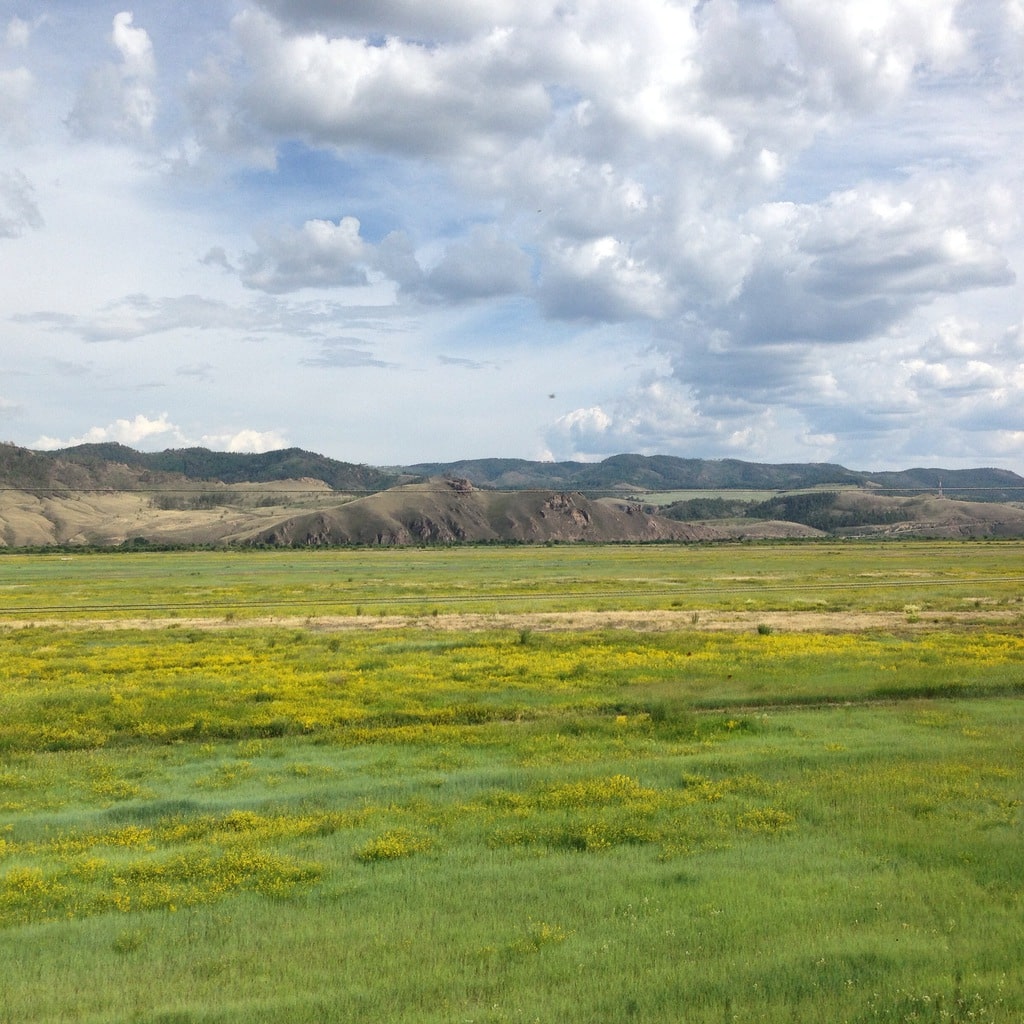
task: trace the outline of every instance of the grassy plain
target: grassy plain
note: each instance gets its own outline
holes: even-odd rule
[[[635,497],[646,504],[663,506],[678,502],[697,499],[702,500],[719,498],[732,501],[755,502],[765,501],[777,497],[782,493],[802,493],[801,491],[785,492],[768,489],[729,489],[720,490],[702,489],[687,489],[640,493]]]
[[[337,615],[430,615],[436,612],[525,612],[637,609],[736,610],[899,610],[910,603],[933,612],[999,607],[1024,611],[1020,579],[1024,570],[1024,542],[911,542],[895,544],[887,542],[598,546],[574,545],[400,549],[362,549],[63,554],[48,556],[0,553],[0,622],[175,617],[311,617]]]
[[[1024,544],[1008,543],[464,549],[439,550],[2,556],[0,571],[0,1022],[299,1024],[322,1021],[471,1022],[1016,1022],[1024,1018],[1024,843],[1020,811],[1024,792]],[[614,626],[625,610],[651,616],[632,629]],[[708,630],[708,620],[729,613],[743,628]],[[810,614],[825,614],[829,627],[800,628]]]

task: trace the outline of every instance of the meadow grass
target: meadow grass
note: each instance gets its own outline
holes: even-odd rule
[[[287,616],[407,614],[425,616],[440,612],[552,611],[590,609],[890,609],[915,606],[920,613],[1001,607],[1024,612],[1021,566],[1024,562],[1024,541],[875,543],[859,541],[803,544],[490,546],[383,550],[363,549],[122,553],[0,554],[0,624],[9,621],[167,616]]]
[[[544,632],[403,628],[328,632],[268,627],[101,630],[60,626],[0,631],[0,1023],[196,1022],[592,1022],[1016,1022],[1024,1017],[1024,910],[1022,637],[1015,626],[856,633]],[[113,558],[130,573],[152,555]],[[803,547],[784,551],[795,562],[823,557]],[[949,572],[969,575],[954,551]]]
[[[655,738],[642,724],[619,723],[619,741],[556,722],[526,724],[522,739],[487,725],[473,743],[433,748],[402,742],[344,749],[296,738],[168,751],[154,763],[111,750],[23,756],[22,771],[48,772],[49,789],[61,791],[68,777],[102,779],[118,768],[161,797],[115,799],[95,791],[20,818],[7,835],[3,866],[5,1009],[8,1021],[93,1020],[694,1020],[1017,1020],[1024,1000],[1017,971],[1021,934],[1020,705],[1011,699],[774,712],[744,725],[717,721],[680,740]]]

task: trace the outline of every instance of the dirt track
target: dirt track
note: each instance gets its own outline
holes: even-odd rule
[[[108,629],[115,630],[177,628],[216,630],[251,628],[311,629],[324,632],[417,628],[427,631],[486,630],[529,630],[545,632],[628,629],[640,632],[673,631],[754,631],[762,624],[777,632],[856,632],[874,630],[901,633],[983,626],[1000,629],[1023,623],[1020,611],[927,612],[912,616],[897,611],[881,612],[702,611],[696,614],[692,611],[655,610],[651,611],[592,611],[491,614],[459,613],[424,616],[380,615],[245,617],[58,618],[0,619],[0,629],[14,629],[34,626],[59,629]]]

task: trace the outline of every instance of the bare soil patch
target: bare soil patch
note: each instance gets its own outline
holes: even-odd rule
[[[909,633],[930,631],[939,627],[951,629],[984,626],[1003,629],[1021,622],[1020,612],[994,609],[985,611],[920,613],[911,616],[899,611],[830,612],[810,611],[704,611],[683,610],[543,612],[531,613],[456,613],[432,615],[353,615],[279,616],[87,618],[35,618],[0,620],[0,629],[26,628],[135,630],[142,629],[183,629],[222,630],[252,628],[308,629],[325,632],[418,628],[428,631],[530,630],[540,632],[580,632],[607,629],[632,630],[638,632],[681,631],[701,632],[756,631],[760,625],[778,632],[842,633],[872,631]]]

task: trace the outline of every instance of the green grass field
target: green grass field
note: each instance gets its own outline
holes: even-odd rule
[[[688,489],[657,492],[639,492],[635,499],[651,505],[664,506],[677,502],[693,500],[722,499],[731,501],[754,502],[766,501],[777,496],[781,493],[803,493],[801,492],[784,492],[768,489],[708,489]]]
[[[14,620],[212,616],[427,615],[437,612],[503,612],[592,609],[899,609],[910,603],[934,611],[1003,605],[1024,611],[1024,542],[883,542],[604,546],[572,545],[365,550],[62,554],[44,555],[0,554],[0,624]]]
[[[1021,829],[1024,769],[1024,544],[955,544],[461,549],[457,550],[45,555],[0,557],[0,1023],[344,1022],[467,1022],[1018,1022],[1024,1018],[1024,840]],[[555,611],[675,611],[649,628],[559,626]],[[713,612],[787,612],[792,627],[704,629]],[[501,624],[460,624],[453,612],[505,612]],[[810,608],[833,613],[828,630],[799,625]],[[881,610],[888,618],[865,629],[857,615]]]

